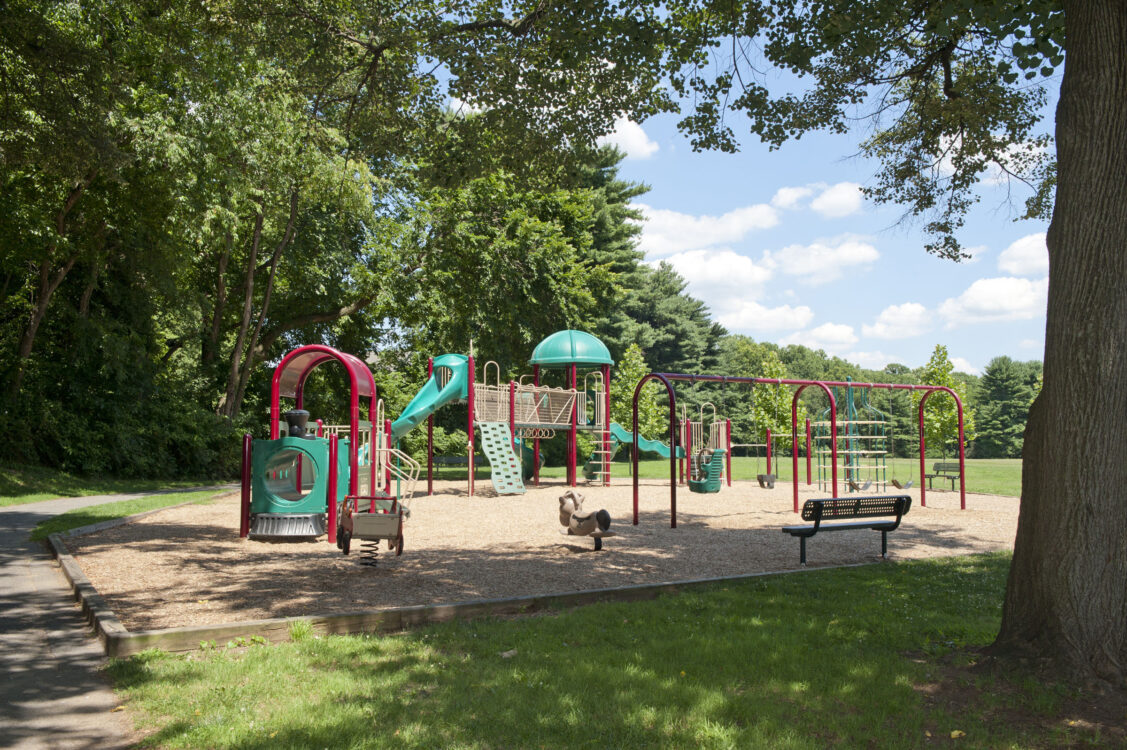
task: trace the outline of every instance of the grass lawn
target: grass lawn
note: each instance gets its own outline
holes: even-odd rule
[[[217,484],[221,482],[213,479],[185,480],[145,480],[79,476],[47,468],[17,464],[0,466],[0,507],[43,501],[63,497],[75,497],[108,494],[150,492],[167,489],[186,488]]]
[[[966,459],[967,475],[966,482],[967,492],[1020,497],[1021,471],[1021,459]],[[917,489],[921,483],[918,459],[897,458],[889,462],[886,476],[889,480],[895,478],[903,482],[911,479]],[[766,464],[763,458],[733,457],[732,462],[733,481],[755,481],[758,474],[766,472]],[[639,476],[650,479],[668,479],[668,459],[646,459],[640,462]],[[780,482],[790,483],[792,475],[792,460],[784,456],[782,461],[773,460],[772,468]],[[611,470],[614,477],[629,477],[630,468],[629,461],[617,460]],[[541,477],[562,478],[566,475],[564,466],[544,467],[541,471]],[[799,470],[800,481],[805,481],[805,458],[800,457]],[[935,489],[951,488],[947,479],[935,482]],[[937,460],[928,458],[927,463],[928,472]],[[812,466],[812,476],[817,482],[817,464]],[[451,474],[450,478],[465,478],[464,468],[460,475]],[[895,491],[890,485],[889,491]]]
[[[84,526],[141,513],[147,511],[190,502],[201,503],[206,502],[227,491],[219,490],[208,490],[192,492],[177,492],[133,498],[115,502],[67,511],[37,525],[30,537],[33,541],[45,539],[52,533],[59,533]]]
[[[1124,739],[1117,729],[1075,716],[1076,697],[1060,687],[974,668],[976,649],[989,643],[997,630],[1009,556],[993,555],[876,565],[765,577],[641,602],[594,605],[544,616],[446,623],[389,637],[353,636],[310,637],[308,627],[294,626],[292,643],[268,647],[260,639],[228,644],[205,644],[190,656],[149,652],[110,664],[109,673],[153,746],[203,748],[435,748],[576,748],[730,748],[921,747],[1012,748],[1072,746]]]

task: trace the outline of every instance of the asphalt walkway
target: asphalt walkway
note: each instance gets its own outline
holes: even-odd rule
[[[72,750],[129,748],[136,737],[124,712],[114,710],[120,704],[102,670],[107,660],[74,601],[70,587],[56,562],[41,543],[28,541],[29,533],[41,522],[64,511],[156,493],[145,493],[67,498],[0,508],[0,705],[0,748]]]

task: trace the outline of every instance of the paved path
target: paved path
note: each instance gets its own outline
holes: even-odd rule
[[[120,704],[101,670],[107,660],[74,601],[68,584],[52,557],[40,543],[27,541],[36,524],[65,511],[154,493],[67,498],[0,508],[0,748],[109,750],[129,747],[135,736],[124,713],[112,711]]]

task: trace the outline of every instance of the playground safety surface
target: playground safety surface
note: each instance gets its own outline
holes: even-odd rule
[[[405,552],[398,558],[381,545],[377,567],[361,566],[356,542],[348,557],[326,542],[259,542],[238,538],[238,494],[227,495],[206,505],[186,505],[153,513],[121,526],[66,539],[65,544],[108,607],[128,631],[222,624],[271,618],[349,613],[396,607],[551,594],[798,569],[799,542],[779,529],[796,522],[789,484],[768,490],[740,481],[716,494],[694,494],[678,489],[678,528],[669,528],[669,484],[655,481],[642,482],[639,526],[632,526],[632,486],[626,477],[607,487],[577,487],[586,498],[585,511],[608,509],[618,535],[604,540],[604,550],[595,553],[592,539],[564,536],[558,518],[559,496],[568,489],[559,479],[519,496],[495,496],[487,481],[478,483],[476,496],[467,496],[465,482],[436,482],[435,495],[415,497],[405,532]],[[888,541],[891,560],[903,560],[1012,549],[1018,512],[1017,498],[967,494],[967,511],[959,510],[959,493],[928,491],[926,509],[919,506],[919,489],[913,489],[913,508]],[[878,561],[880,540],[875,531],[860,530],[817,535],[808,542],[809,567]],[[802,486],[800,500],[829,494]]]

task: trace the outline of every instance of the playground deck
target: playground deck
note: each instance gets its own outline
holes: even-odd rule
[[[797,569],[794,539],[778,532],[782,526],[795,523],[789,486],[771,491],[744,481],[713,495],[678,492],[678,529],[669,529],[668,484],[654,481],[643,483],[640,526],[630,526],[632,493],[628,478],[620,478],[610,487],[578,487],[587,498],[585,510],[608,509],[618,536],[605,540],[603,552],[594,552],[592,539],[560,535],[557,498],[567,489],[561,482],[528,490],[525,495],[497,497],[489,489],[467,499],[464,483],[436,483],[436,495],[414,499],[402,557],[389,556],[384,545],[377,568],[362,567],[355,552],[347,558],[325,541],[267,543],[238,538],[238,497],[233,495],[208,505],[172,508],[119,527],[66,540],[90,580],[129,631],[226,623],[275,617],[334,614],[387,607],[578,591],[599,588]],[[913,490],[913,510],[898,532],[891,559],[925,558],[1013,548],[1018,499],[968,494],[968,511],[958,511],[958,493],[929,491],[927,509],[918,506],[918,490]],[[822,538],[810,567],[878,560],[874,531],[848,531]],[[826,496],[804,486],[803,498]]]

